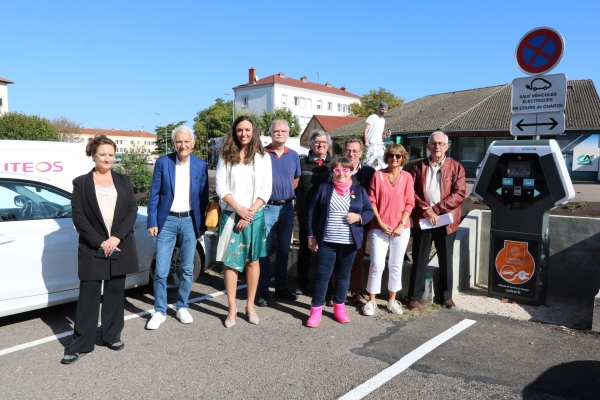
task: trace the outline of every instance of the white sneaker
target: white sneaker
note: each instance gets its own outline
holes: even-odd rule
[[[369,300],[366,305],[362,307],[363,313],[366,316],[370,316],[374,315],[376,309],[378,308],[376,302],[373,300]]]
[[[188,324],[193,322],[193,318],[189,313],[188,309],[186,308],[182,308],[177,311],[176,316],[180,321],[180,322],[184,324]]]
[[[150,330],[154,330],[158,329],[161,324],[166,320],[166,316],[159,312],[155,312],[152,317],[148,322],[146,326],[146,329]]]
[[[392,314],[403,314],[403,310],[401,304],[396,300],[390,300],[392,301],[388,301],[387,308]]]

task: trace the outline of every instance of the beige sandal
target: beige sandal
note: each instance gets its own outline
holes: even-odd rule
[[[251,316],[248,312],[247,305],[246,308],[246,315],[248,318],[248,320],[251,324],[258,325],[260,320],[255,310],[254,310],[252,315]]]
[[[226,328],[230,328],[234,326],[236,322],[237,308],[236,311],[235,311],[232,316],[229,312],[224,322],[224,324]],[[233,318],[231,319],[226,319],[228,318]]]

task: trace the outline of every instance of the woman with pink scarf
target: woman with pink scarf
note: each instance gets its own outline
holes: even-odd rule
[[[353,166],[349,159],[342,157],[332,160],[331,167],[333,178],[330,182],[320,185],[312,199],[308,212],[308,228],[309,248],[316,253],[316,263],[314,289],[311,305],[311,313],[306,323],[307,327],[317,327],[321,319],[328,283],[334,272],[335,278],[335,291],[333,299],[334,317],[339,323],[348,323],[350,319],[345,309],[345,302],[348,290],[350,273],[357,249],[361,246],[363,238],[363,230],[362,225],[369,223],[374,215],[370,201],[364,188],[359,185],[353,183],[351,177]]]

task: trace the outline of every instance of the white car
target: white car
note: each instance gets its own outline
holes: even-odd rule
[[[45,178],[22,174],[0,172],[0,317],[77,300],[79,291],[78,266],[78,234],[72,221],[71,198],[71,188],[66,188]],[[126,276],[126,289],[152,283],[155,260],[155,239],[149,235],[146,224],[147,216],[147,207],[139,207],[134,230],[138,254],[140,272]],[[203,237],[198,240],[197,250],[194,260],[194,282],[204,267],[210,264],[210,239]],[[178,286],[179,259],[176,247],[167,286],[171,290]]]
[[[149,165],[154,165],[155,163],[155,159],[152,157],[147,157],[146,163]]]

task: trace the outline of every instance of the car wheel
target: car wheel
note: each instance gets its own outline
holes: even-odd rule
[[[170,270],[168,275],[166,284],[167,288],[167,292],[177,292],[180,284],[180,265],[181,259],[179,255],[180,251],[179,247],[175,247],[173,251],[171,262]],[[196,281],[203,267],[203,258],[200,253],[203,253],[202,249],[199,245],[195,253],[194,251],[193,270],[193,281]],[[153,293],[154,285],[154,280],[156,265],[156,253],[153,259],[149,272],[149,279],[150,293]]]

